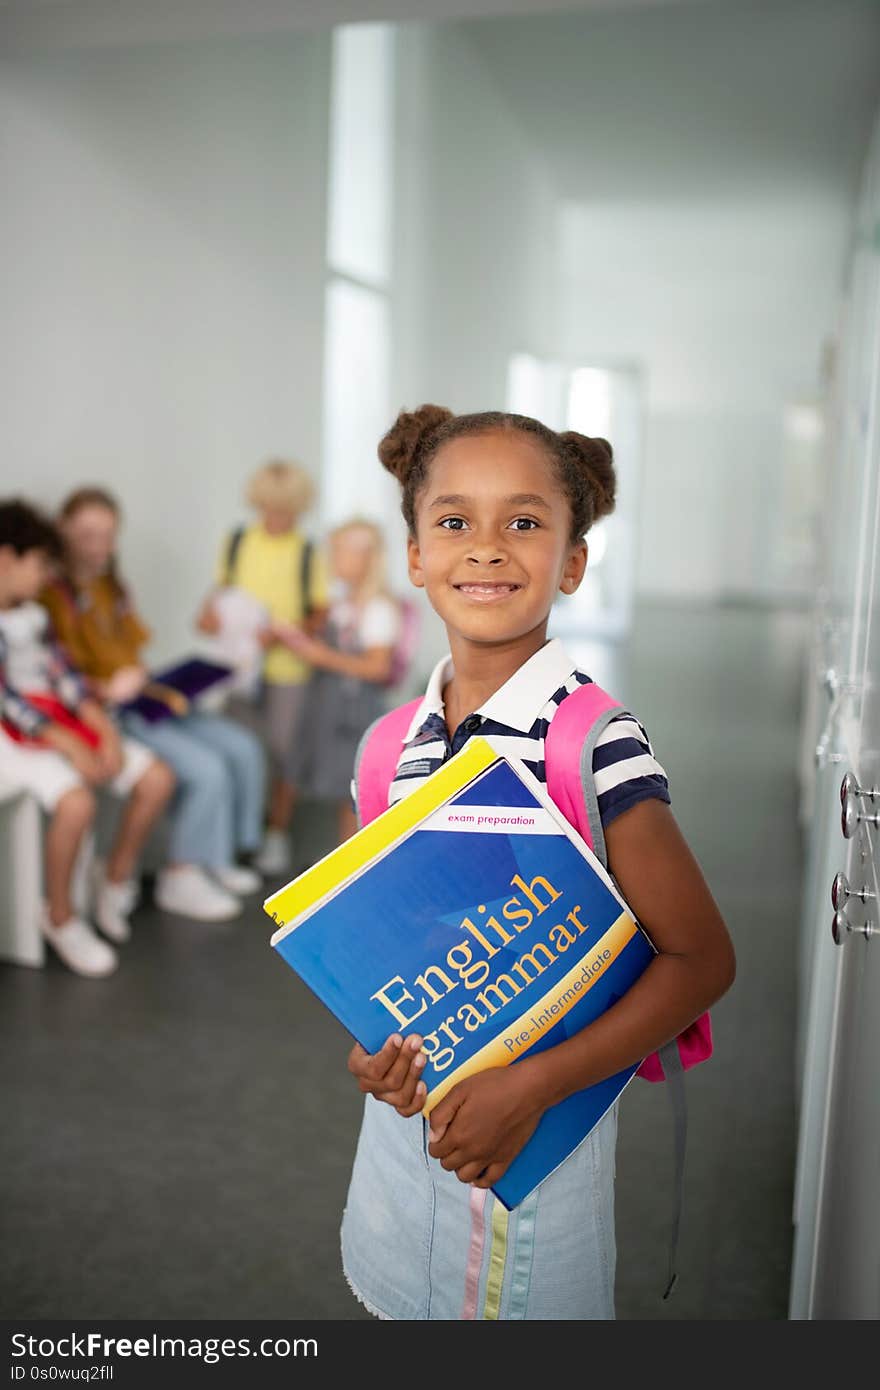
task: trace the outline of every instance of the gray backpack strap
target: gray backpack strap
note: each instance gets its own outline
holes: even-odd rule
[[[673,1212],[670,1236],[667,1286],[663,1296],[664,1300],[669,1298],[677,1280],[676,1264],[683,1203],[683,1189],[687,1132],[687,1106],[684,1074],[676,1038],[658,1048],[658,1054],[666,1080],[673,1112],[674,1138]]]
[[[312,564],[314,545],[311,539],[307,538],[304,542],[301,559],[301,571],[300,575],[302,606],[304,616],[309,618],[314,610],[312,600]]]
[[[231,586],[234,582],[237,560],[244,534],[245,528],[241,525],[230,534],[225,560],[225,583]]]
[[[593,842],[593,851],[604,867],[607,868],[607,855],[593,772],[593,756],[597,742],[612,720],[621,713],[620,708],[612,708],[600,715],[586,735],[582,745],[580,757],[580,778],[583,797]]]
[[[669,1298],[677,1279],[676,1264],[683,1203],[683,1188],[687,1130],[687,1110],[685,1082],[677,1041],[673,1039],[657,1050],[667,1084],[672,1111],[674,1134],[673,1208],[668,1258],[667,1286],[663,1295],[664,1300]],[[607,869],[607,852],[593,773],[593,757],[598,740],[608,726],[621,712],[619,708],[606,711],[597,720],[584,739],[580,757],[580,780],[593,842],[594,853]]]

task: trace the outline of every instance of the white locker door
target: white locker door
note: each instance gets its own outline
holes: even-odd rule
[[[880,128],[875,135],[853,258],[835,404],[827,437],[831,453],[825,539],[826,596],[823,617],[833,637],[831,655],[837,692],[822,739],[823,759],[817,777],[805,903],[803,952],[808,971],[795,1211],[795,1233],[790,1308],[791,1318],[880,1318],[880,1070],[880,919],[877,896],[880,855],[880,796],[865,795],[880,788],[880,468]],[[843,834],[840,788],[844,773],[852,773],[855,788],[847,799],[848,835]],[[832,933],[831,885],[843,873],[851,895],[839,886],[836,940]]]
[[[872,508],[872,543],[854,616],[854,635],[863,642],[858,711],[848,739],[854,785],[842,806],[848,838],[840,840],[843,865],[852,896],[837,895],[841,908],[836,919],[841,965],[826,1146],[825,1173],[819,1215],[812,1317],[827,1319],[880,1319],[880,1019],[880,689],[880,489],[876,483],[880,472],[880,240],[875,240],[864,285],[870,330],[856,420],[871,483],[866,501]]]

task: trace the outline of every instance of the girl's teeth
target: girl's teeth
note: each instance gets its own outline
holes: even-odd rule
[[[462,591],[467,593],[494,594],[501,592],[512,592],[516,586],[512,585],[493,584],[477,585],[479,584],[459,585],[459,587]]]

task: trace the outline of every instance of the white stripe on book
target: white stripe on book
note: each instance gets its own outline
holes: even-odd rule
[[[420,831],[450,831],[470,833],[521,834],[536,834],[558,836],[564,833],[549,812],[541,807],[482,806],[462,803],[443,806],[419,826]]]

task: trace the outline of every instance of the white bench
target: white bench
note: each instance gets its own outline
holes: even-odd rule
[[[0,959],[30,966],[42,966],[45,958],[45,946],[39,927],[42,891],[42,861],[40,812],[36,800],[18,788],[0,782]]]
[[[39,928],[43,892],[42,819],[38,805],[32,796],[18,787],[0,782],[0,959],[18,964],[41,967],[45,960],[45,944]],[[76,865],[73,888],[73,899],[78,911],[85,911],[94,852],[94,839],[91,834],[86,837]]]

